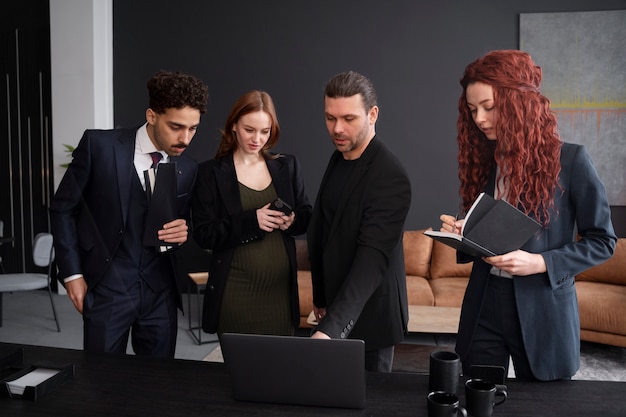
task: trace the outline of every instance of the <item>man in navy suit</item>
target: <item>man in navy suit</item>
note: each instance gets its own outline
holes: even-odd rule
[[[308,232],[308,241],[312,274],[314,310],[319,323],[312,338],[352,338],[365,340],[365,368],[370,371],[389,372],[392,366],[394,346],[403,339],[408,323],[407,293],[402,241],[403,226],[410,206],[411,186],[405,170],[397,158],[376,135],[375,129],[378,113],[376,94],[372,83],[361,74],[352,71],[335,75],[326,86],[324,103],[327,129],[336,149],[331,158],[320,186]]]
[[[135,129],[86,130],[74,152],[73,157],[52,201],[50,209],[59,277],[75,307],[84,317],[84,350],[125,354],[129,336],[135,354],[163,357],[174,357],[177,328],[177,307],[181,308],[181,299],[175,276],[170,252],[162,252],[159,248],[144,245],[144,233],[149,205],[144,172],[152,167],[158,168],[158,160],[175,163],[177,191],[174,204],[175,218],[164,224],[158,232],[158,239],[168,247],[175,247],[184,243],[188,236],[187,218],[197,170],[196,161],[181,155],[195,134],[202,114],[206,112],[208,87],[196,77],[175,72],[158,71],[148,82],[149,104],[144,125]]]

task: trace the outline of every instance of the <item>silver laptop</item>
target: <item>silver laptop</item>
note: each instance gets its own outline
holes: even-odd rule
[[[225,333],[219,338],[224,360],[230,372],[233,396],[237,400],[247,401],[349,408],[364,408],[366,400],[366,385],[364,365],[364,344],[363,340],[343,339],[322,340],[305,337],[293,337]]]

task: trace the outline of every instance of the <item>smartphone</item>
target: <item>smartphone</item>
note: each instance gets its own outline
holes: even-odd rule
[[[269,209],[270,209],[283,212],[284,214],[288,216],[292,213],[293,209],[285,202],[281,199],[277,198],[270,204]]]

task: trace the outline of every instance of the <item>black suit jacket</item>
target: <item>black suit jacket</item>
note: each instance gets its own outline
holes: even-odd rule
[[[411,199],[411,184],[401,163],[380,140],[374,137],[358,161],[350,177],[347,181],[327,236],[323,237],[323,213],[320,202],[331,171],[342,154],[336,150],[332,155],[319,191],[308,232],[308,240],[315,306],[327,308],[326,316],[316,328],[333,338],[352,338],[365,340],[367,351],[394,345],[402,340],[407,328],[408,318],[407,295],[402,240],[402,234]]]
[[[203,314],[203,330],[210,333],[216,333],[218,324],[221,302],[235,247],[263,238],[266,233],[259,228],[255,210],[243,211],[237,178],[232,155],[200,163],[197,186],[194,195],[192,210],[194,236],[199,246],[213,251],[210,264],[209,279],[204,299]],[[286,248],[291,268],[291,300],[292,320],[294,327],[298,326],[300,320],[295,243],[293,236],[305,233],[308,225],[312,209],[305,191],[304,183],[299,164],[296,158],[290,155],[281,155],[279,158],[265,160],[277,195],[295,210],[295,221],[290,228],[281,234]]]
[[[73,158],[52,200],[50,209],[56,256],[60,280],[75,274],[82,274],[90,288],[95,286],[107,271],[124,236],[131,187],[134,182],[133,176],[137,176],[134,164],[135,140],[137,129],[101,130],[86,130],[73,154]],[[188,218],[191,192],[194,186],[197,170],[197,163],[184,155],[169,159],[177,164],[177,212],[179,218]],[[178,302],[181,308],[180,288]]]

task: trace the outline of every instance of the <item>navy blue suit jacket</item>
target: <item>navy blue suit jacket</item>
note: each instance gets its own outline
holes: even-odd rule
[[[137,175],[134,163],[135,141],[137,129],[101,130],[86,130],[73,154],[73,158],[53,198],[50,209],[51,214],[56,256],[60,280],[75,274],[82,274],[87,282],[88,287],[95,287],[106,272],[124,236],[131,186],[135,183],[133,177]],[[187,218],[190,206],[190,197],[194,186],[197,170],[197,162],[184,156],[169,158],[177,163],[177,208],[178,218]],[[179,288],[178,303],[181,308]]]
[[[196,189],[194,193],[192,215],[193,219],[194,237],[200,247],[213,250],[210,264],[209,279],[204,299],[203,316],[203,331],[215,334],[218,325],[221,302],[235,248],[246,243],[261,239],[266,235],[259,227],[255,210],[243,211],[237,178],[232,155],[225,157],[204,162],[200,164]],[[297,268],[294,236],[305,233],[309,222],[312,208],[305,191],[304,183],[299,164],[296,158],[290,155],[281,155],[279,158],[265,160],[277,195],[295,210],[295,222],[282,234],[291,268],[291,311],[294,327],[298,326],[300,319],[297,277]]]
[[[616,241],[610,217],[610,210],[604,186],[597,175],[590,156],[583,146],[564,143],[561,152],[561,169],[559,180],[562,190],[557,188],[555,198],[555,210],[551,214],[551,223],[536,236],[530,239],[521,249],[531,253],[540,253],[546,262],[547,273],[512,278],[524,344],[533,374],[538,380],[553,380],[573,376],[579,367],[580,355],[580,325],[575,283],[575,275],[604,261],[612,255]],[[473,267],[463,303],[456,349],[462,360],[467,357],[483,302],[491,266],[477,258]],[[495,180],[495,171],[486,192],[493,196]],[[580,240],[576,240],[576,233],[580,236]]]

